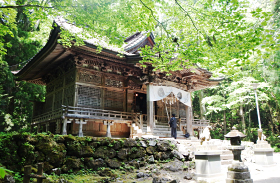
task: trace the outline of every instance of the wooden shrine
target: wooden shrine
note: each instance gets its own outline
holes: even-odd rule
[[[148,45],[152,47],[155,43],[152,33],[148,37],[143,33],[138,32],[125,40],[124,52],[104,44],[102,51],[98,54],[96,40],[87,40],[83,46],[74,46],[70,48],[66,48],[58,41],[60,34],[60,27],[71,29],[72,25],[60,20],[56,20],[57,26],[55,26],[51,32],[47,43],[16,75],[19,80],[24,80],[33,83],[46,86],[46,93],[45,102],[34,102],[34,109],[32,123],[33,126],[37,126],[38,132],[47,131],[58,134],[64,134],[100,136],[125,137],[132,137],[144,134],[143,129],[143,124],[147,122],[151,129],[156,125],[155,121],[168,123],[166,110],[166,106],[163,101],[149,102],[147,94],[150,85],[162,85],[176,87],[188,92],[202,89],[219,84],[219,80],[209,80],[212,74],[206,70],[196,67],[175,72],[168,76],[164,73],[160,72],[154,72],[152,66],[142,67],[139,62],[141,58],[138,52],[139,48]],[[168,106],[168,112],[176,114],[176,117],[180,118],[181,126],[188,126],[189,133],[192,134],[192,108],[178,102]]]

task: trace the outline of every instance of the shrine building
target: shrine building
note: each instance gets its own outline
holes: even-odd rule
[[[138,49],[147,45],[151,47],[155,45],[153,34],[138,32],[127,38],[124,44],[124,51],[112,46],[101,40],[93,39],[84,41],[85,45],[68,48],[59,43],[61,27],[68,30],[75,29],[75,26],[63,20],[54,20],[57,25],[53,27],[46,45],[32,58],[28,62],[16,75],[20,81],[21,80],[40,85],[46,85],[45,102],[34,102],[32,126],[37,126],[37,132],[49,131],[55,134],[71,134],[80,136],[113,137],[140,137],[144,135],[155,135],[161,137],[170,137],[170,132],[167,125],[171,114],[176,114],[179,124],[179,131],[186,129],[189,134],[193,136],[193,129],[207,126],[209,121],[193,119],[191,101],[191,92],[217,85],[221,79],[211,79],[212,73],[196,66],[178,71],[171,71],[169,76],[165,72],[153,71],[153,66],[146,64],[146,68],[138,62],[142,60]],[[98,44],[104,48],[98,53]]]

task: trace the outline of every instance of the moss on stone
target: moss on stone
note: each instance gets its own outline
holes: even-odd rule
[[[105,146],[101,146],[97,148],[93,155],[94,158],[104,158],[102,159],[108,158],[110,159],[115,157],[116,155],[116,151],[112,148]]]

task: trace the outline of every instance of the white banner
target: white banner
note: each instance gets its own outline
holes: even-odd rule
[[[188,106],[192,106],[191,105],[190,93],[183,90],[178,89],[174,87],[162,86],[156,86],[150,85],[150,101],[156,101],[161,100],[165,98],[172,92],[177,99],[184,104]]]

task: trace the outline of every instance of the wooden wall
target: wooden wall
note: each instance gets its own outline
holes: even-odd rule
[[[88,121],[86,125],[83,125],[83,131],[85,136],[106,137],[107,126],[100,122],[92,121]],[[111,133],[112,137],[123,137],[128,138],[130,134],[130,127],[127,126],[127,124],[121,123],[114,123],[110,128]],[[79,124],[77,124],[73,123],[73,134],[78,134],[79,130]]]

